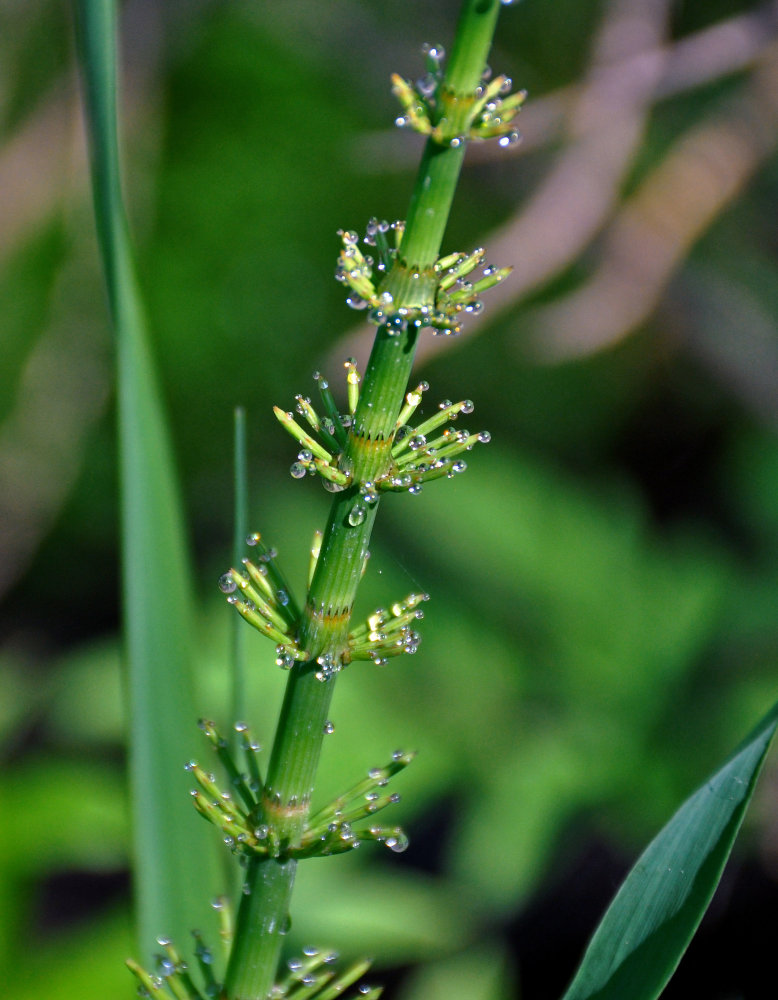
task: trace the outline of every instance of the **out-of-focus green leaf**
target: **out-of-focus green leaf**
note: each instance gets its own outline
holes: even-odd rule
[[[400,995],[401,1000],[427,1000],[432,997],[448,1000],[499,1000],[516,997],[516,991],[507,980],[505,965],[505,955],[492,945],[483,947],[473,948],[440,961],[428,964],[414,972]]]
[[[101,763],[59,760],[42,757],[9,769],[0,784],[0,796],[14,806],[4,825],[2,862],[16,878],[28,877],[40,869],[50,871],[58,867],[120,868],[126,863],[126,817],[123,785],[116,772]]]
[[[471,898],[468,906],[460,889],[450,883],[411,872],[404,868],[372,865],[366,871],[355,858],[341,858],[339,866],[313,863],[300,867],[291,916],[293,938],[303,944],[313,940],[328,944],[334,943],[345,952],[374,954],[384,961],[413,961],[436,956],[461,947],[472,937],[478,922],[484,915]]]
[[[104,997],[120,998],[132,996],[134,987],[129,973],[121,960],[132,948],[129,914],[123,910],[114,913],[102,914],[100,919],[69,930],[56,941],[36,942],[33,949],[23,959],[8,964],[4,970],[4,990],[16,1000],[39,1000],[43,995],[49,1000],[68,1000]]]
[[[713,895],[740,826],[763,761],[778,722],[777,704],[726,762],[683,805],[637,861],[605,915],[589,945],[581,965],[562,1000],[654,1000],[664,988],[687,947]]]
[[[148,960],[157,935],[165,934],[184,944],[191,926],[213,926],[208,903],[218,889],[212,839],[190,805],[182,764],[192,755],[196,742],[191,649],[193,615],[181,512],[175,481],[174,463],[132,259],[120,185],[116,112],[116,12],[113,0],[80,0],[76,5],[79,49],[84,79],[96,220],[112,318],[116,330],[121,483],[124,620],[128,669],[128,707],[139,936],[142,955]]]

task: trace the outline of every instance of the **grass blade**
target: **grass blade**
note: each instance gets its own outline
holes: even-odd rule
[[[678,964],[712,898],[750,800],[763,761],[778,723],[777,704],[722,766],[681,807],[643,853],[621,887],[592,938],[579,969],[562,1000],[652,1000],[660,995]]]
[[[214,844],[188,800],[188,780],[181,765],[197,750],[191,655],[194,618],[181,510],[176,487],[172,453],[133,264],[120,184],[116,111],[116,10],[114,0],[75,0],[77,39],[83,75],[97,231],[116,339],[120,472],[122,567],[127,676],[130,761],[139,942],[144,961],[149,960],[157,934],[168,935],[183,943],[190,927],[208,925],[208,902],[217,889]]]

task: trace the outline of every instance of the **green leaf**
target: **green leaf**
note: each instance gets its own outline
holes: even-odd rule
[[[650,844],[627,877],[592,938],[581,965],[563,1000],[651,1000],[659,995],[680,961],[713,895],[740,826],[764,758],[778,723],[777,704],[725,763],[684,804]]]
[[[427,964],[414,971],[408,979],[400,995],[402,1000],[427,1000],[431,997],[444,997],[448,1000],[500,1000],[518,995],[516,986],[506,968],[506,954],[497,947],[497,942],[491,941],[487,944],[469,948],[465,951],[446,956],[441,960]]]
[[[116,117],[116,6],[114,0],[76,0],[79,53],[83,72],[96,221],[117,348],[117,379],[120,450],[123,586],[132,798],[139,936],[143,959],[148,962],[157,935],[171,936],[183,947],[190,928],[214,926],[208,903],[218,889],[213,839],[190,805],[183,763],[198,750],[191,665],[194,616],[181,510],[175,479],[173,457],[132,258],[126,218],[121,196]]]

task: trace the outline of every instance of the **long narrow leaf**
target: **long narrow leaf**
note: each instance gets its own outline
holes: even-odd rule
[[[120,465],[122,565],[130,743],[130,776],[133,806],[135,877],[140,949],[147,961],[157,935],[165,934],[185,943],[189,928],[209,923],[208,904],[218,887],[213,843],[205,826],[191,807],[183,764],[197,748],[191,664],[193,612],[180,503],[176,488],[173,459],[133,265],[121,194],[116,119],[116,12],[114,0],[76,0],[77,38],[83,74],[97,228],[116,340]]]
[[[563,1000],[653,1000],[661,993],[678,964],[712,898],[750,800],[763,761],[778,722],[777,704],[725,763],[682,806],[646,849],[624,882],[592,938],[581,965]]]

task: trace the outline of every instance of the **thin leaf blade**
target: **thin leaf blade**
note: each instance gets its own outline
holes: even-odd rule
[[[111,315],[116,333],[123,591],[135,871],[138,935],[143,961],[151,961],[156,936],[164,934],[185,945],[190,927],[216,928],[208,904],[219,888],[213,840],[189,801],[184,762],[198,750],[192,668],[194,614],[184,527],[174,468],[174,461],[134,267],[120,185],[116,109],[117,52],[115,0],[77,0],[75,6],[78,49],[83,73],[87,131],[89,136],[95,216]]]
[[[678,964],[710,902],[732,848],[778,722],[778,703],[716,772],[682,805],[637,861],[598,926],[564,1000],[655,1000],[664,988]]]

